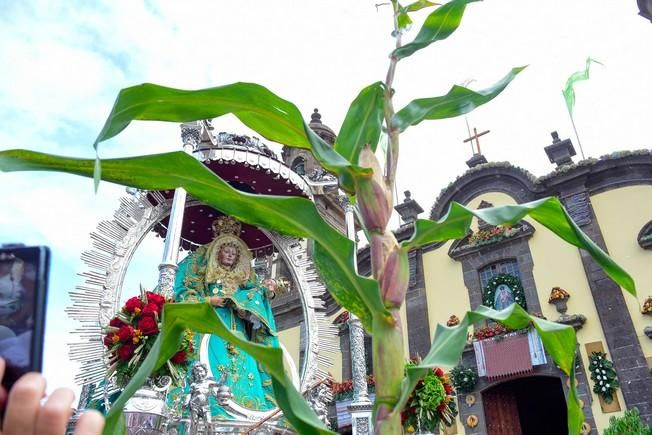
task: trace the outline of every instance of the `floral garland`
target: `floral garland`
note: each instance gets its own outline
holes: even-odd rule
[[[487,326],[474,331],[473,336],[474,340],[484,340],[489,338],[502,339],[508,334],[515,332],[524,334],[529,332],[530,326],[528,326],[522,329],[515,329],[509,328],[498,322],[491,324]]]
[[[477,373],[471,368],[460,365],[455,367],[451,370],[450,375],[452,383],[457,391],[463,392],[467,392],[472,391],[476,384],[478,379]]]
[[[483,290],[483,305],[493,308],[494,304],[495,292],[498,287],[503,284],[508,286],[513,291],[514,301],[520,305],[523,309],[527,310],[527,306],[524,291],[520,281],[518,278],[510,274],[502,273],[491,278]]]
[[[565,290],[563,288],[557,287],[553,287],[551,291],[551,292],[548,303],[551,304],[555,301],[560,300],[566,300],[570,298],[570,294]]]
[[[652,296],[649,296],[645,301],[642,307],[642,314],[652,315]]]
[[[436,368],[427,374],[417,385],[401,414],[402,424],[408,434],[416,431],[435,432],[441,424],[449,427],[453,424],[458,413],[455,398],[455,393],[449,380],[441,368]],[[416,365],[416,362],[409,362],[408,366]]]
[[[469,237],[468,246],[482,246],[494,243],[509,237],[515,233],[518,229],[513,229],[509,226],[501,226],[497,226],[479,230],[473,233]]]
[[[606,358],[606,354],[603,352],[592,352],[590,359],[589,369],[591,373],[591,378],[594,383],[593,392],[602,397],[606,403],[611,403],[616,390],[619,386],[615,371],[613,367],[613,363]]]
[[[117,385],[123,387],[129,382],[151,349],[159,333],[160,321],[163,306],[171,301],[158,294],[149,291],[139,296],[130,298],[105,329],[106,334],[103,342],[109,353],[109,365],[108,376],[115,374]],[[170,376],[175,385],[180,386],[185,378],[190,361],[194,359],[194,351],[192,341],[192,333],[187,329],[177,352],[160,368],[151,375],[156,377]]]

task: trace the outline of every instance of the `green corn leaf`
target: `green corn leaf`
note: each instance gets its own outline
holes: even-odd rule
[[[428,16],[419,32],[413,41],[397,49],[392,52],[392,57],[400,59],[410,56],[415,52],[437,41],[443,40],[449,37],[460,25],[465,8],[467,4],[479,0],[453,0],[436,9]]]
[[[385,88],[383,82],[377,82],[364,88],[351,104],[336,140],[334,147],[337,152],[350,162],[357,163],[360,152],[365,145],[370,145],[375,152],[380,137],[384,112],[384,92]]]
[[[231,113],[246,125],[267,139],[284,145],[311,150],[323,167],[339,176],[344,175],[342,189],[353,192],[352,178],[366,174],[365,170],[350,163],[327,144],[306,125],[297,107],[292,103],[281,98],[266,88],[257,84],[239,82],[223,86],[197,90],[183,90],[147,83],[121,90],[107,119],[93,146],[97,148],[99,143],[115,136],[126,128],[133,120],[145,120],[183,122],[214,118]]]
[[[126,402],[142,385],[151,372],[160,367],[175,354],[187,328],[199,333],[216,335],[234,344],[254,358],[263,365],[272,378],[275,398],[285,417],[299,433],[322,434],[334,434],[325,428],[300,394],[294,387],[284,368],[282,349],[254,344],[238,333],[232,333],[208,303],[177,303],[175,304],[166,304],[163,311],[161,331],[148,355],[132,379],[113,405],[106,418],[105,435],[124,434],[124,419],[122,410]]]
[[[372,326],[372,318],[375,314],[387,312],[381,301],[377,281],[359,276],[354,269],[354,244],[324,221],[313,203],[306,198],[259,195],[249,194],[236,190],[194,158],[183,152],[174,152],[165,154],[119,159],[109,159],[102,162],[102,176],[104,180],[146,190],[169,190],[181,187],[198,200],[246,223],[297,237],[313,239],[316,247],[315,262],[322,273],[335,283],[328,288],[337,302],[358,316],[369,332]],[[94,160],[74,159],[23,150],[0,151],[0,171],[44,170],[70,173],[88,177],[93,177]]]
[[[406,10],[402,10],[398,13],[397,18],[397,24],[399,31],[404,31],[408,29],[412,24],[413,22]]]
[[[407,368],[407,377],[403,380],[400,399],[393,411],[400,413],[419,380],[433,368],[441,366],[451,367],[457,365],[464,349],[467,338],[468,327],[477,322],[488,319],[498,320],[510,328],[521,329],[532,323],[541,337],[545,349],[562,371],[569,376],[571,385],[567,404],[568,410],[568,429],[570,434],[579,434],[583,418],[582,412],[578,402],[574,379],[574,365],[576,350],[576,339],[574,329],[570,326],[544,320],[530,315],[516,303],[499,312],[481,305],[477,310],[468,312],[457,327],[449,327],[438,325],[432,346],[428,354],[419,365]]]
[[[441,3],[437,3],[425,0],[418,0],[408,5],[403,8],[406,12],[415,12],[425,8],[441,5],[439,4]]]
[[[403,131],[410,126],[419,124],[422,120],[432,120],[450,118],[465,114],[490,101],[500,94],[507,86],[525,67],[515,67],[498,82],[489,88],[477,92],[462,86],[454,85],[445,96],[417,99],[412,101],[393,116],[391,122],[392,126]]]
[[[579,248],[586,250],[607,275],[632,295],[636,295],[636,286],[631,276],[615,262],[581,230],[568,214],[558,199],[554,197],[550,197],[519,205],[510,205],[476,210],[472,210],[457,203],[453,202],[445,216],[437,222],[430,220],[417,220],[414,234],[410,240],[403,242],[403,246],[411,249],[430,243],[463,237],[469,230],[472,217],[475,216],[493,225],[506,225],[514,224],[528,216],[541,224],[567,242]]]

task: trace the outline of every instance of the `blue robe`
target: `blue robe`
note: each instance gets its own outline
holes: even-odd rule
[[[179,264],[175,284],[175,300],[180,301],[189,301],[204,302],[209,296],[220,296],[227,301],[226,307],[214,307],[215,311],[228,328],[234,331],[238,331],[255,343],[279,347],[274,319],[268,296],[268,289],[260,284],[252,273],[253,278],[243,283],[232,294],[226,294],[223,290],[222,285],[217,283],[206,283],[204,279],[206,267],[206,247],[200,247]],[[258,362],[245,352],[216,336],[210,336],[208,343],[208,355],[209,375],[217,380],[224,379],[226,385],[231,388],[233,399],[237,404],[251,409],[263,411],[272,409],[276,407],[273,394],[271,377]],[[170,405],[179,408],[181,389],[172,390],[169,396]],[[212,415],[227,418],[228,416],[221,407],[211,400]],[[194,338],[194,345],[199,359],[201,336],[197,333]],[[246,312],[244,320],[238,310]]]

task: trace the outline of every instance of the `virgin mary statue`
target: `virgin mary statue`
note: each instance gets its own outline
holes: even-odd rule
[[[209,302],[226,326],[245,335],[251,342],[269,346],[278,346],[277,332],[269,300],[273,291],[258,281],[251,267],[252,257],[247,246],[239,236],[241,224],[231,217],[223,216],[213,222],[214,240],[199,248],[179,263],[175,285],[175,300],[189,302]],[[273,397],[271,377],[259,363],[239,348],[214,335],[195,336],[195,344],[200,360],[208,366],[212,376],[218,380],[223,379],[226,385],[230,387],[235,403],[254,410],[267,410],[277,407]],[[211,415],[228,418],[224,411],[214,400],[211,404]]]

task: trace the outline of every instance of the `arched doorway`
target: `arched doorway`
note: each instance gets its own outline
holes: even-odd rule
[[[516,379],[498,384],[482,392],[482,396],[488,435],[535,435],[539,434],[544,435],[567,434],[567,414],[565,398],[561,380],[556,377],[534,376]]]

